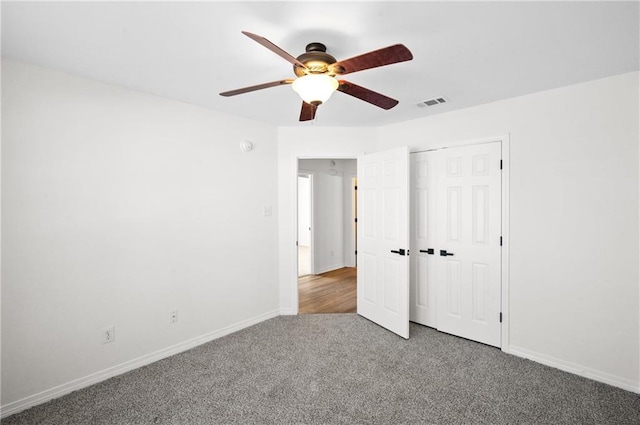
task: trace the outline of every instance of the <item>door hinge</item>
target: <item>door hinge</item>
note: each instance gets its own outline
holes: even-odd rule
[[[357,224],[358,220],[356,217],[354,220]]]
[[[500,236],[500,246],[504,245],[503,244],[503,238],[504,237]]]
[[[356,251],[358,250],[355,250],[355,254],[356,256],[358,252]]]
[[[358,186],[354,186],[354,190],[358,190]]]
[[[502,312],[500,312],[499,315],[499,322],[502,323]]]
[[[502,171],[503,167],[503,160],[500,160],[500,168]]]
[[[298,246],[298,241],[296,241],[296,246]]]

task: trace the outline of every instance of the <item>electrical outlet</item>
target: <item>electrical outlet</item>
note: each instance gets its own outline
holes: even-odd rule
[[[176,310],[172,310],[170,314],[170,323],[176,323],[178,320],[178,311]]]
[[[115,339],[115,328],[114,326],[110,326],[102,329],[102,340],[103,344],[109,343],[114,341]]]

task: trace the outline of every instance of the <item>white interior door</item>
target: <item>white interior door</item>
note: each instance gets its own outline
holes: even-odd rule
[[[409,162],[408,147],[366,155],[358,158],[358,263],[357,286],[357,313],[405,338],[409,338],[409,215],[408,204]]]
[[[417,323],[432,327],[437,327],[437,288],[436,263],[438,258],[435,254],[437,246],[436,241],[436,192],[435,188],[436,151],[430,151],[411,154],[411,261],[410,306],[410,320]]]
[[[442,331],[494,346],[501,346],[500,308],[501,304],[501,142],[481,144],[444,149],[437,152],[437,249],[438,300],[437,305],[437,328]]]

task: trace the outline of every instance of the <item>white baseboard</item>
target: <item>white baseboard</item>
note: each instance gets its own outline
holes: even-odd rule
[[[11,415],[43,403],[97,383],[179,353],[251,326],[280,315],[280,310],[275,310],[250,318],[223,328],[185,341],[126,362],[55,387],[7,404],[0,407],[1,413],[0,417],[4,418]]]
[[[335,270],[340,269],[345,267],[344,263],[338,263],[340,264],[336,264],[327,266],[321,268],[317,268],[314,272],[316,274],[320,274]]]
[[[590,379],[630,391],[636,393],[640,393],[640,383],[629,379],[599,371],[577,364],[538,353],[519,347],[511,345],[509,348],[509,354],[524,358],[552,367]]]
[[[296,309],[290,308],[292,309],[281,309],[280,311],[280,315],[284,316],[287,315],[296,315],[298,314],[298,310]]]

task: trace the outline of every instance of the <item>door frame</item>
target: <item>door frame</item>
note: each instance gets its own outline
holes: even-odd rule
[[[297,315],[299,311],[297,265],[297,247],[295,243],[297,227],[297,190],[293,189],[297,187],[298,159],[331,159],[335,158],[354,159],[366,153],[366,149],[358,148],[339,150],[329,152],[321,147],[316,147],[308,149],[299,149],[287,156],[286,162],[288,170],[281,176],[286,177],[288,192],[294,197],[287,199],[289,206],[281,205],[280,208],[289,210],[293,219],[291,224],[286,220],[279,223],[287,228],[285,241],[287,246],[283,252],[284,258],[281,279],[281,286],[284,290],[281,294],[285,299],[280,299],[290,308],[281,308],[280,313],[284,315]],[[502,231],[503,241],[501,273],[502,277],[501,303],[503,316],[501,346],[503,352],[509,353],[510,339],[510,323],[509,292],[510,280],[509,269],[510,247],[509,206],[510,134],[459,141],[443,142],[420,146],[420,141],[407,140],[410,153],[432,150],[442,148],[497,141],[501,141],[503,162],[502,185]]]
[[[349,223],[351,224],[349,227],[349,235],[351,242],[352,252],[349,254],[353,260],[352,265],[357,268],[357,232],[358,228],[357,217],[357,181],[358,177],[356,173],[356,175],[350,175],[349,188],[350,186],[350,216]]]
[[[501,142],[502,171],[501,186],[501,225],[502,229],[501,272],[501,309],[502,315],[501,338],[501,350],[506,353],[509,353],[510,336],[509,327],[510,329],[509,289],[510,284],[509,265],[510,240],[509,223],[509,201],[510,155],[510,133],[501,136],[472,139],[461,141],[436,143],[423,149],[410,149],[410,154],[449,148],[495,142]]]
[[[297,176],[300,177],[307,177],[309,180],[309,210],[310,232],[309,238],[310,248],[309,253],[310,257],[309,261],[310,263],[310,273],[314,274],[315,270],[314,253],[314,245],[315,241],[314,236],[314,232],[315,228],[314,223],[314,171],[299,170]],[[296,229],[298,229],[299,207],[299,201],[298,195],[299,191],[298,182],[296,178]],[[299,250],[296,256],[296,266],[299,267]],[[298,243],[299,236],[296,232],[296,240]]]
[[[298,202],[297,179],[300,172],[307,172],[299,169],[299,159],[357,159],[360,154],[346,153],[338,153],[332,154],[324,152],[318,154],[308,153],[303,155],[295,154],[291,156],[293,174],[290,174],[289,181],[294,181],[293,200],[290,206],[292,213],[292,225],[291,229],[294,231],[293,238],[293,242],[290,249],[286,249],[292,254],[290,258],[294,260],[291,268],[287,271],[287,275],[282,277],[285,285],[289,288],[288,292],[292,303],[291,308],[286,310],[281,309],[281,314],[290,315],[299,315],[298,271],[298,255],[297,240],[298,218]],[[313,234],[313,226],[312,228],[312,236]]]

